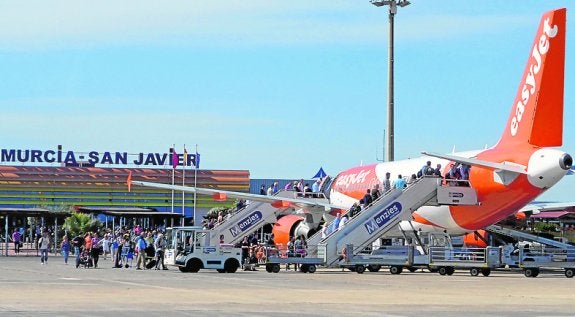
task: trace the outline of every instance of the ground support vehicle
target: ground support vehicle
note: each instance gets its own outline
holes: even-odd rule
[[[433,272],[439,272],[440,275],[452,275],[456,269],[469,269],[471,275],[474,276],[481,274],[488,277],[493,269],[501,267],[501,249],[494,247],[470,249],[464,249],[448,247],[426,247],[425,253],[421,254],[415,246],[387,246],[374,251],[371,255],[358,255],[354,256],[348,252],[344,258],[343,262],[339,265],[361,274],[367,269],[372,272],[378,272],[382,266],[388,266],[391,274],[401,274],[405,268],[414,273],[418,268],[426,268]],[[348,245],[346,249],[353,248],[353,245]]]
[[[440,204],[457,205],[474,205],[478,203],[475,191],[472,187],[443,186],[441,178],[435,177],[423,177],[404,189],[393,189],[384,194],[358,213],[354,215],[341,227],[328,224],[329,232],[319,232],[307,239],[307,256],[299,258],[288,254],[288,256],[268,257],[266,269],[272,272],[279,269],[279,263],[301,263],[304,271],[315,271],[316,266],[321,264],[327,267],[339,267],[343,264],[351,268],[357,268],[362,273],[366,268],[376,272],[381,268],[380,262],[392,264],[392,270],[403,267],[406,263],[410,265],[411,263],[404,260],[388,258],[384,259],[380,257],[358,256],[378,238],[399,230],[400,221],[411,220],[411,212],[424,205],[436,205]]]
[[[197,272],[201,269],[215,269],[221,273],[235,273],[240,266],[241,260],[241,248],[237,248],[232,245],[222,245],[215,241],[210,241],[209,230],[205,230],[200,227],[182,227],[178,228],[172,228],[168,234],[168,246],[166,250],[167,259],[165,264],[172,264],[173,258],[173,265],[177,266],[181,272]]]
[[[383,248],[381,248],[371,254],[363,254],[353,255],[353,245],[346,245],[346,254],[342,254],[342,260],[339,266],[361,274],[365,272],[366,269],[371,272],[377,272],[384,266],[388,266],[392,274],[400,274],[403,270],[403,268],[412,268],[414,265],[414,256],[415,248],[412,246],[390,246]]]
[[[276,247],[266,248],[266,258],[265,267],[267,272],[272,273],[278,273],[281,269],[281,264],[293,264],[298,266],[301,273],[314,273],[319,265],[325,265],[325,262],[323,258],[317,257],[317,253],[309,254],[308,255],[307,250],[289,250],[280,246],[281,247]],[[317,251],[317,248],[313,249]]]
[[[304,257],[290,256],[286,257],[274,256],[270,256],[265,264],[267,272],[274,273],[278,273],[281,269],[281,264],[295,264],[299,265],[300,271],[303,273],[314,273],[319,265],[325,265],[323,259],[314,257]]]
[[[468,269],[472,276],[476,276],[480,273],[485,276],[489,276],[492,270],[502,266],[502,250],[498,247],[476,248],[456,248],[434,247],[429,247],[429,267],[436,268],[440,275],[452,275],[456,269]]]
[[[527,277],[537,277],[539,274],[542,268],[554,270],[563,269],[566,277],[571,278],[575,275],[575,249],[543,248],[532,248],[528,249],[519,249],[519,266],[523,271],[524,275]]]

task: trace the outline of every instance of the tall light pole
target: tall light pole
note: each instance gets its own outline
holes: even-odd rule
[[[372,0],[369,2],[378,7],[389,5],[389,43],[388,50],[389,54],[388,67],[388,109],[386,141],[386,161],[394,161],[394,17],[397,12],[397,6],[404,7],[410,4],[410,2],[406,0]]]

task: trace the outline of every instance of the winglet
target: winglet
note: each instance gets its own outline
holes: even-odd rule
[[[130,171],[128,176],[127,178],[127,182],[128,192],[131,192],[132,178],[132,172]]]

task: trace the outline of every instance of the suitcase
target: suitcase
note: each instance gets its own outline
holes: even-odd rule
[[[151,269],[155,267],[157,261],[154,259],[150,260],[146,265],[147,270],[148,269]]]

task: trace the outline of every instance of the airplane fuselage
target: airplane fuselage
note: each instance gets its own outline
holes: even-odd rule
[[[565,153],[555,149],[531,147],[510,152],[494,148],[481,151],[475,151],[453,154],[462,157],[469,158],[473,157],[492,162],[502,162],[526,166],[527,174],[512,173],[485,168],[480,166],[472,166],[469,171],[469,183],[476,192],[479,204],[471,206],[423,206],[413,213],[412,225],[425,231],[447,230],[449,234],[462,234],[479,229],[498,222],[511,215],[530,202],[561,179],[568,171],[571,158]],[[387,172],[391,173],[391,183],[401,175],[408,178],[417,173],[428,161],[432,161],[432,168],[441,163],[443,177],[454,162],[427,156],[415,159],[375,164],[352,168],[341,173],[335,178],[330,193],[330,199],[333,204],[349,207],[364,197],[368,188],[372,189],[378,182],[381,188]]]

